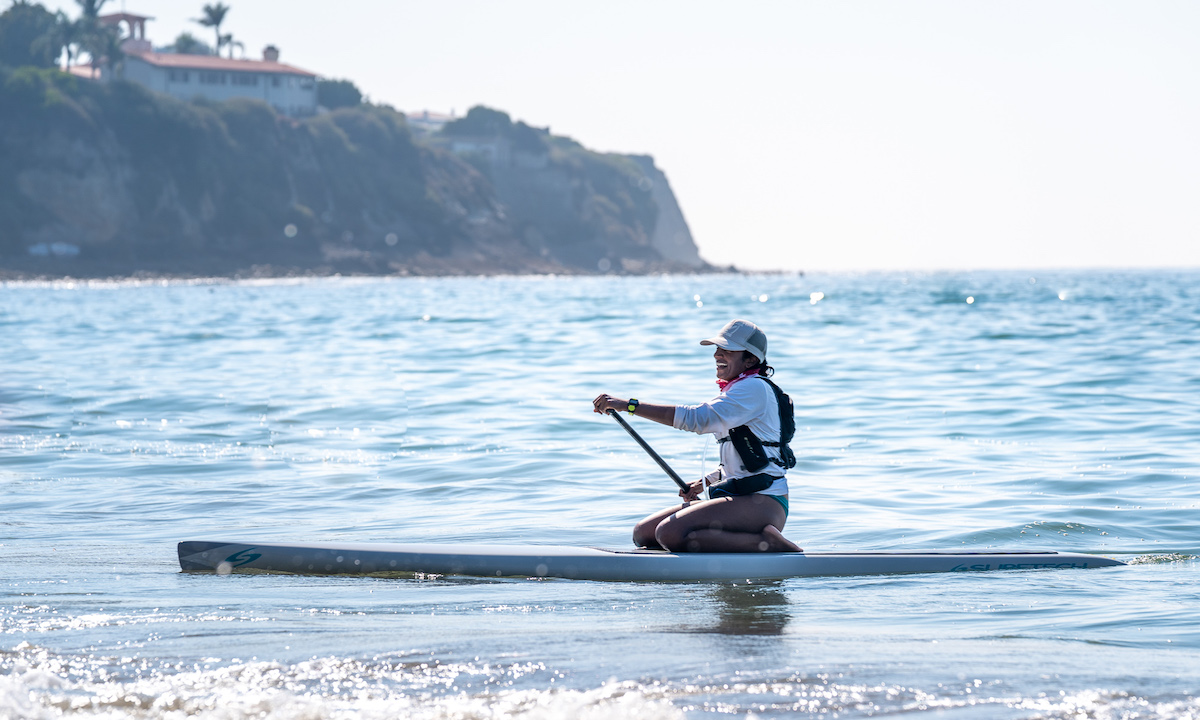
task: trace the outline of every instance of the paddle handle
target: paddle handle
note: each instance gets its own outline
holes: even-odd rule
[[[616,410],[610,409],[606,412],[615,419],[627,432],[651,457],[682,490],[686,491],[690,490],[690,486],[682,480],[679,476],[649,445],[619,414]]]

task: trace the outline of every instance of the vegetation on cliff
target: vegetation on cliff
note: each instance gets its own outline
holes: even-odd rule
[[[184,103],[125,82],[93,84],[56,71],[26,68],[0,74],[0,255],[19,257],[38,244],[68,244],[79,248],[79,259],[160,269],[198,261],[213,271],[255,263],[279,263],[301,267],[328,265],[378,272],[410,263],[419,256],[489,255],[488,248],[510,255],[504,225],[498,221],[488,183],[475,170],[440,151],[415,144],[401,113],[368,105],[297,121],[280,116],[262,102]]]
[[[259,100],[181,101],[125,81],[93,82],[42,65],[55,58],[35,54],[37,32],[51,32],[63,23],[37,5],[17,4],[0,16],[0,31],[25,50],[10,53],[0,41],[0,113],[0,272],[21,274],[238,273],[256,267],[266,272],[468,273],[704,269],[665,180],[649,158],[600,154],[488,108],[476,108],[433,135],[413,132],[401,112],[367,103],[351,81],[326,80],[321,87],[334,110],[304,119],[287,118]],[[661,241],[664,202],[674,237],[684,239],[683,250]]]
[[[53,67],[63,47],[53,40],[60,19],[41,5],[19,3],[13,5],[0,16],[0,66],[17,67],[26,66]]]
[[[68,65],[82,55],[86,55],[93,67],[112,68],[122,60],[121,38],[117,27],[102,23],[99,13],[108,0],[75,0],[81,11],[78,18],[71,19],[64,12],[50,13],[44,6],[24,0],[14,0],[13,4],[0,15],[0,65],[11,68],[28,66],[39,67],[56,67],[60,56],[65,56]]]

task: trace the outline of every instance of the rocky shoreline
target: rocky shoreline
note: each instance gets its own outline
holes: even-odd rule
[[[537,264],[506,269],[479,263],[457,265],[433,262],[384,271],[371,271],[351,265],[328,265],[309,267],[263,264],[240,266],[227,266],[215,263],[165,263],[134,267],[111,262],[83,263],[71,259],[7,258],[0,265],[0,282],[45,282],[78,280],[87,281],[183,281],[208,279],[227,281],[335,277],[488,277],[525,275],[564,276],[645,275],[680,275],[722,273],[737,274],[743,272],[733,266],[699,269],[666,264],[648,267],[636,273],[588,271],[551,264]]]

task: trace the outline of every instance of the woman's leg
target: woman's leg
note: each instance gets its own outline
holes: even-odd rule
[[[633,541],[635,546],[650,549],[667,549],[660,545],[655,536],[658,525],[666,518],[695,503],[684,503],[653,513],[637,523],[633,531]]]
[[[643,521],[659,518],[654,530],[656,543],[660,547],[677,552],[798,552],[800,548],[782,536],[781,531],[786,521],[786,515],[781,504],[772,498],[759,494],[718,498],[676,508],[664,517],[652,516]]]

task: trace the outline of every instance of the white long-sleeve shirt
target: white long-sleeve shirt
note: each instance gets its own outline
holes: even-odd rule
[[[761,377],[754,375],[731,382],[714,400],[698,405],[676,405],[673,423],[674,428],[700,434],[713,434],[718,438],[727,437],[731,428],[746,425],[760,440],[778,442],[781,432],[778,405],[773,390]],[[754,474],[745,468],[732,442],[719,443],[721,479],[745,477]],[[760,493],[772,495],[784,495],[788,493],[785,467],[772,462],[759,472],[777,476],[778,480]],[[780,448],[765,446],[764,450],[770,459],[781,459]]]

